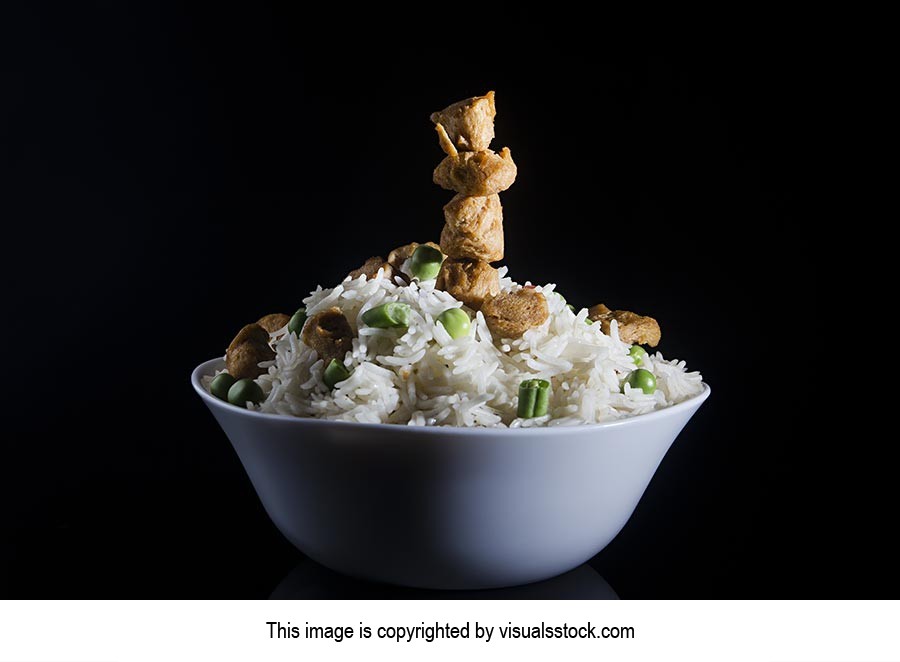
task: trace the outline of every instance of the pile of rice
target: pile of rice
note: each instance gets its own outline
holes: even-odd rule
[[[684,361],[666,361],[660,353],[645,357],[643,366],[657,377],[657,390],[649,395],[622,382],[635,367],[628,353],[631,346],[620,341],[613,321],[609,336],[602,333],[600,324],[586,324],[586,309],[573,314],[551,284],[535,288],[545,294],[550,310],[549,320],[514,340],[492,338],[481,312],[475,313],[468,336],[453,340],[436,319],[443,310],[464,305],[446,292],[434,289],[434,281],[406,283],[398,277],[392,282],[380,272],[375,278],[348,279],[333,289],[317,288],[304,302],[309,316],[337,305],[358,334],[344,362],[352,375],[331,390],[323,383],[323,363],[312,350],[285,329],[272,335],[287,334],[275,342],[276,360],[261,364],[268,371],[257,379],[267,397],[255,410],[277,414],[369,423],[502,427],[551,426],[593,423],[642,414],[677,403],[703,391],[699,372],[686,372]],[[551,381],[552,391],[548,416],[521,420],[516,415],[519,383],[532,377]],[[366,310],[396,300],[412,307],[408,329],[377,329],[361,324],[360,317]],[[502,291],[513,291],[523,287],[507,277],[505,267],[500,269]]]

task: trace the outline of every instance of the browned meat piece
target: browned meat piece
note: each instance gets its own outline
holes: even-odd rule
[[[389,253],[387,261],[390,266],[398,273],[404,262],[411,257],[415,250],[420,244],[416,242],[415,242],[396,248]],[[431,247],[440,250],[440,246],[432,242],[427,242],[424,244]]]
[[[272,334],[286,326],[290,320],[290,316],[282,313],[272,313],[261,318],[256,322],[270,334]]]
[[[333,307],[327,310],[311,316],[306,322],[302,330],[301,337],[304,343],[316,351],[318,356],[325,361],[326,366],[333,358],[342,361],[347,351],[352,350],[353,331],[347,319],[338,307]]]
[[[502,208],[498,195],[469,197],[458,194],[444,207],[445,225],[441,235],[440,250],[452,258],[478,260],[486,262],[493,262],[503,258],[504,250],[504,237],[502,221]]]
[[[496,269],[482,261],[459,261],[446,259],[443,263],[435,285],[437,289],[444,290],[473,309],[480,309],[485,299],[499,293],[499,277]]]
[[[226,352],[226,370],[234,379],[256,378],[266,370],[258,367],[258,363],[274,359],[275,353],[268,345],[269,333],[256,322],[243,327],[231,342]]]
[[[602,303],[591,307],[588,311],[588,318],[596,322],[600,322],[603,333],[610,335],[610,321],[615,319],[617,323],[619,338],[624,342],[631,344],[644,344],[654,347],[658,344],[661,338],[661,329],[655,318],[639,315],[630,311],[620,310],[611,310]]]
[[[348,275],[350,278],[355,279],[363,275],[368,279],[374,278],[377,274],[380,268],[385,268],[384,277],[388,279],[392,279],[393,271],[391,265],[386,262],[379,255],[368,258],[362,266],[352,271]]]
[[[494,119],[496,111],[493,91],[489,91],[485,96],[473,97],[457,102],[440,111],[433,113],[429,118],[436,124],[441,124],[444,128],[449,139],[453,146],[462,151],[479,151],[487,149],[494,136]]]
[[[516,291],[501,293],[485,302],[482,308],[486,323],[494,338],[518,338],[529,329],[541,325],[549,316],[547,301],[543,294],[532,288],[524,288]]]
[[[605,304],[601,303],[588,308],[588,318],[592,319],[592,321],[597,321],[604,316],[613,312],[612,310],[608,308]]]
[[[433,182],[446,189],[453,190],[467,196],[488,196],[505,190],[511,186],[516,179],[517,169],[508,148],[504,147],[499,154],[489,150],[474,152],[462,152],[456,157],[446,156],[435,169],[433,175]]]

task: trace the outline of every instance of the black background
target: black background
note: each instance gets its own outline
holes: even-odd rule
[[[4,443],[0,594],[9,597],[266,597],[303,558],[271,526],[224,435],[188,384],[196,363],[221,354],[238,327],[269,312],[292,312],[315,284],[332,285],[369,256],[403,243],[437,239],[448,194],[431,183],[431,171],[442,156],[427,114],[457,99],[495,89],[498,101],[496,149],[510,145],[520,172],[504,198],[507,266],[515,279],[554,283],[576,305],[605,303],[654,315],[663,325],[662,351],[702,371],[714,394],[672,447],[628,526],[591,564],[622,598],[867,597],[891,592],[896,580],[845,584],[845,595],[817,579],[823,552],[812,554],[809,476],[798,469],[793,448],[803,441],[801,414],[775,424],[766,411],[801,406],[783,375],[785,359],[802,350],[801,340],[763,330],[770,312],[812,307],[816,289],[793,211],[792,192],[800,172],[802,60],[789,49],[729,44],[658,49],[601,47],[602,36],[513,19],[483,27],[497,38],[482,44],[409,30],[325,33],[298,11],[255,3],[237,10],[99,8],[22,13],[9,23],[20,38],[4,60],[4,292],[14,315],[5,322],[4,415],[13,433]],[[356,587],[366,595],[395,595],[372,587]]]

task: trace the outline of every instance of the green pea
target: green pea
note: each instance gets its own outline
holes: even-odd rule
[[[248,378],[244,378],[235,382],[228,390],[227,398],[229,403],[241,407],[245,407],[248,401],[258,404],[264,400],[265,396],[260,386],[253,380]]]
[[[299,308],[291,318],[288,324],[288,331],[294,333],[299,336],[307,318],[306,309],[304,308]]]
[[[627,379],[627,383],[633,388],[641,389],[646,394],[653,394],[656,388],[656,378],[651,372],[642,368],[640,368],[630,373]]]
[[[643,358],[647,356],[647,351],[642,347],[638,345],[633,345],[630,349],[628,353],[632,358],[635,365],[639,366],[643,365]]]
[[[349,378],[350,372],[344,365],[344,364],[335,359],[332,359],[323,372],[323,380],[328,388],[333,389],[336,384]]]
[[[436,278],[440,270],[443,259],[443,255],[441,251],[426,245],[421,245],[416,248],[411,257],[409,267],[411,275],[417,278],[421,281],[431,280]]]
[[[229,389],[236,381],[233,376],[232,376],[226,372],[223,372],[216,376],[212,381],[210,385],[210,392],[214,397],[227,402]]]
[[[375,328],[401,328],[408,327],[410,314],[410,307],[407,303],[391,302],[367,310],[362,316],[362,321],[368,326]]]
[[[529,418],[543,416],[547,414],[549,408],[550,384],[547,380],[537,379],[532,379],[521,382],[518,393],[519,397],[517,412],[518,418]]]
[[[454,340],[468,335],[471,326],[469,316],[464,311],[459,308],[451,308],[441,313],[438,317],[437,322],[441,323],[447,332]]]

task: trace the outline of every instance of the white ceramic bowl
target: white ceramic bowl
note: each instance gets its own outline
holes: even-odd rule
[[[199,379],[225,367],[222,358],[201,363],[192,374],[193,385],[229,438],[272,521],[291,543],[312,559],[336,571],[364,579],[430,589],[474,589],[512,586],[546,579],[575,568],[602,550],[626,524],[659,464],[681,429],[711,393],[708,386],[693,399],[660,411],[609,423],[569,427],[506,429],[404,426],[327,421],[263,414],[232,406],[209,395]]]

